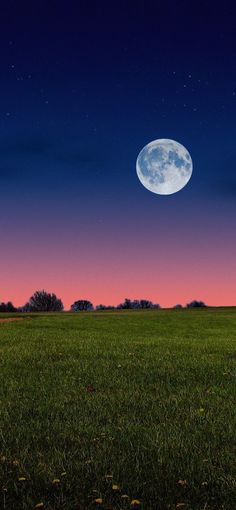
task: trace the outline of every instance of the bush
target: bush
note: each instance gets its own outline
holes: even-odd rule
[[[71,311],[77,312],[80,311],[92,311],[93,309],[93,305],[90,301],[86,300],[76,300],[71,306]]]
[[[153,304],[152,301],[147,300],[143,299],[139,300],[133,300],[133,301],[127,298],[126,298],[124,302],[119,304],[117,307],[117,309],[149,309],[153,308],[157,309],[161,308],[159,304]]]
[[[61,311],[63,310],[63,304],[61,300],[53,293],[52,294],[45,292],[47,291],[41,290],[43,291],[37,291],[30,297],[29,301],[30,302],[25,305],[25,311],[38,312]]]
[[[207,305],[202,301],[193,300],[193,301],[187,304],[186,307],[189,308],[193,308],[206,307]]]
[[[17,310],[12,303],[13,302],[9,302],[5,303],[3,302],[1,303],[0,304],[0,312],[8,313],[12,313],[17,311]]]
[[[106,305],[100,304],[96,306],[96,310],[98,311],[103,310],[114,310],[115,308],[115,307],[111,305]]]

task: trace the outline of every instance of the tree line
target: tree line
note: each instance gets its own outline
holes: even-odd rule
[[[44,290],[38,290],[32,295],[27,303],[20,307],[15,307],[12,302],[0,303],[0,312],[10,313],[17,312],[49,312],[53,311],[56,312],[63,311],[64,307],[62,300],[53,293],[49,293]],[[82,299],[77,300],[71,305],[70,310],[74,312],[99,310],[111,310],[150,309],[159,309],[162,307],[158,304],[156,304],[149,300],[144,299],[138,300],[133,300],[126,298],[124,301],[116,306],[99,304],[95,308],[91,301]],[[202,301],[194,300],[187,304],[186,308],[199,308],[208,306]],[[181,304],[177,304],[172,308],[177,309],[184,308]]]

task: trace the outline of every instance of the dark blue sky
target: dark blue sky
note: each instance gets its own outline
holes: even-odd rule
[[[30,184],[45,185],[44,172],[50,182],[57,174],[59,188],[69,180],[93,178],[104,186],[104,174],[117,185],[117,173],[124,173],[126,181],[132,188],[133,166],[137,153],[146,142],[159,137],[171,137],[183,142],[191,152],[198,175],[193,187],[208,186],[214,180],[215,192],[222,185],[221,193],[232,194],[236,185],[234,176],[236,81],[235,55],[236,45],[233,2],[218,5],[214,2],[167,2],[163,6],[161,2],[136,2],[43,2],[28,3],[8,2],[1,9],[1,161],[1,180],[26,177]],[[38,172],[41,176],[38,184]]]
[[[0,235],[6,249],[11,231],[11,248],[17,256],[23,242],[26,255],[38,239],[50,251],[83,236],[85,232],[95,239],[99,250],[104,239],[118,250],[130,241],[129,257],[135,257],[138,246],[132,232],[138,223],[139,240],[158,254],[159,246],[153,242],[154,233],[160,240],[167,231],[185,246],[186,240],[180,227],[185,231],[188,239],[198,241],[194,248],[198,258],[199,241],[227,233],[229,244],[223,260],[235,250],[233,236],[235,219],[236,179],[235,171],[236,57],[235,19],[236,9],[233,3],[174,1],[164,2],[151,1],[83,2],[16,2],[2,2],[0,16],[1,74],[0,118]],[[145,144],[156,138],[174,138],[188,148],[193,160],[193,176],[187,187],[176,195],[163,198],[146,191],[136,178],[135,165],[137,154]],[[7,266],[7,250],[0,263]],[[18,234],[23,225],[22,241]],[[66,264],[63,253],[60,265]]]

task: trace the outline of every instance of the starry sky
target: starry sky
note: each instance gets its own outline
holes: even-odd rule
[[[117,304],[125,298],[150,299],[166,307],[199,298],[210,305],[236,305],[236,172],[235,118],[236,110],[236,67],[235,8],[233,2],[218,3],[205,1],[128,1],[110,2],[66,1],[16,2],[10,0],[1,4],[0,31],[1,54],[0,137],[0,301],[12,300],[16,305],[23,305],[35,290],[43,288],[58,295],[63,300],[66,310],[78,298],[90,299],[94,304]],[[146,190],[137,179],[135,166],[137,155],[144,145],[158,138],[175,139],[187,148],[193,160],[193,175],[187,186],[178,193],[168,196],[159,196]]]

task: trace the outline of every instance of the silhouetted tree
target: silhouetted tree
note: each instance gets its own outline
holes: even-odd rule
[[[131,301],[131,309],[140,309],[141,307],[141,302],[139,300],[135,299],[136,300]]]
[[[131,309],[132,307],[132,303],[130,299],[126,298],[125,299],[125,300],[123,304],[123,308],[126,309]]]
[[[207,305],[202,301],[193,300],[193,301],[187,304],[186,307],[189,308],[193,308],[206,307]]]
[[[0,312],[11,313],[16,312],[17,310],[12,303],[12,302],[3,303],[3,301],[0,305]]]
[[[127,298],[126,298],[124,302],[119,304],[118,306],[117,304],[117,309],[130,309],[131,307],[131,300]]]
[[[7,312],[11,312],[10,313],[18,311],[17,310],[17,308],[12,304],[13,303],[9,301],[9,302],[6,303]]]
[[[37,291],[30,297],[28,305],[29,305],[29,310],[26,311],[39,312],[60,311],[64,310],[63,309],[63,304],[61,300],[53,293],[52,294],[45,292],[47,291],[41,290],[43,291]]]
[[[0,302],[0,312],[6,312],[6,305],[3,301],[1,304]]]
[[[184,307],[180,304],[175,304],[177,305],[173,306],[173,309],[181,309]]]
[[[153,303],[152,302],[148,300],[143,299],[141,300],[140,301],[140,307],[143,309],[151,308],[153,307]]]
[[[30,309],[30,305],[28,301],[25,305],[19,307],[18,310],[20,312],[29,312],[31,311]]]
[[[119,304],[117,307],[117,309],[144,309],[153,308],[157,309],[161,307],[160,306],[159,304],[153,304],[152,301],[147,300],[143,299],[139,300],[135,300],[131,301],[130,299],[126,298],[124,302]]]
[[[106,305],[100,304],[96,306],[96,310],[98,311],[103,310],[114,310],[115,308],[115,307],[111,305]]]
[[[92,311],[93,309],[93,305],[90,301],[86,300],[77,300],[79,301],[75,301],[71,306],[71,311],[76,311],[74,312],[83,311]]]

